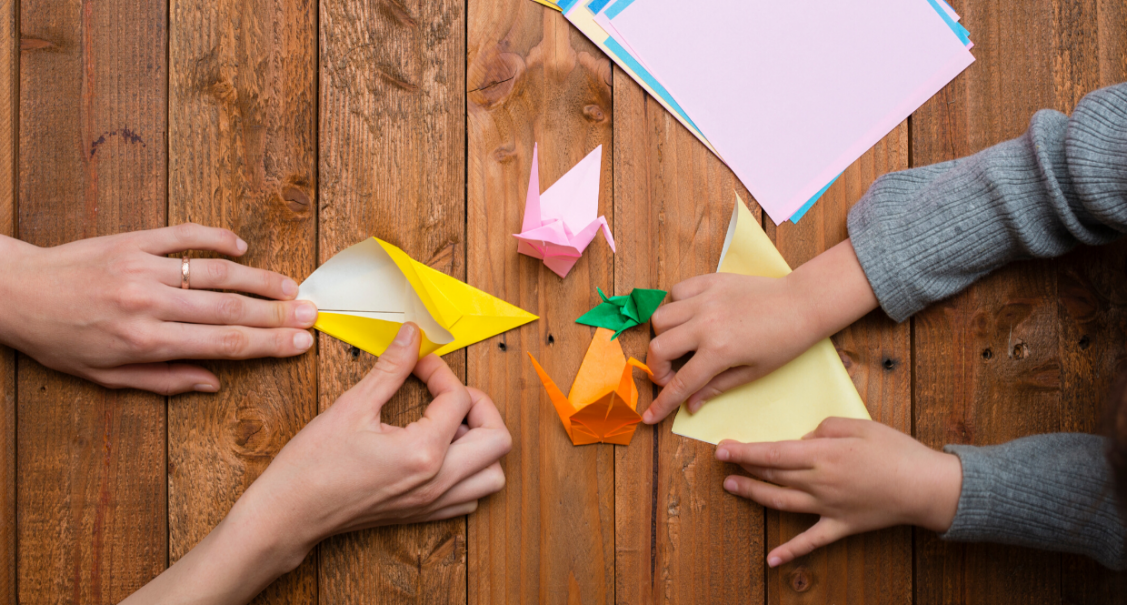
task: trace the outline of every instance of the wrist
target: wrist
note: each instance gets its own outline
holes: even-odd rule
[[[931,472],[921,474],[922,485],[923,489],[919,490],[921,504],[917,517],[912,524],[943,534],[950,528],[956,514],[962,486],[962,468],[960,459],[954,454],[935,451]]]
[[[880,306],[856,255],[850,240],[847,239],[807,262],[788,275],[808,322],[807,331],[811,344],[833,335],[855,322]]]
[[[27,261],[27,257],[36,247],[11,237],[0,236],[0,344],[15,348],[20,348],[18,330],[21,323],[18,319],[19,315],[19,287],[27,287],[19,270]]]
[[[303,524],[290,522],[284,519],[285,503],[269,501],[260,489],[253,484],[236,503],[217,529],[222,529],[224,541],[230,544],[237,544],[251,551],[253,558],[276,577],[297,568],[320,539],[303,532]]]

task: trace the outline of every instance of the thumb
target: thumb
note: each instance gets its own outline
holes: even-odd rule
[[[199,366],[179,363],[149,363],[145,364],[134,364],[96,371],[88,377],[104,387],[115,389],[133,388],[168,396],[189,392],[198,392],[213,393],[219,390],[219,380],[213,373]]]
[[[377,411],[397,392],[414,368],[419,359],[421,336],[419,328],[413,323],[407,322],[401,327],[395,338],[379,358],[371,371],[349,392],[355,399],[375,406]]]
[[[804,556],[821,547],[827,545],[850,534],[841,523],[834,519],[823,516],[809,529],[769,552],[767,560],[769,567],[773,568],[792,561],[798,557]]]

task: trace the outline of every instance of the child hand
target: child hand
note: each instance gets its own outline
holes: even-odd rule
[[[706,400],[732,388],[769,374],[823,339],[843,329],[879,305],[849,240],[845,240],[781,278],[752,277],[733,274],[712,274],[689,279],[672,287],[672,302],[659,308],[650,321],[657,335],[651,342],[646,360],[662,390],[643,415],[646,424],[658,423],[687,399],[690,412],[696,412]],[[674,373],[672,362],[692,352],[692,358],[679,370]]]
[[[811,310],[803,308],[806,302],[788,278],[769,278],[717,273],[691,278],[675,285],[671,292],[672,302],[660,307],[650,319],[657,336],[650,342],[646,363],[654,372],[654,382],[664,388],[643,415],[644,422],[652,424],[660,421],[687,399],[690,412],[696,412],[706,400],[732,388],[766,375],[805,351],[822,337],[810,322]],[[675,372],[672,362],[689,353],[694,354],[681,369]]]
[[[723,483],[727,491],[781,511],[816,514],[822,517],[811,528],[768,553],[768,566],[776,567],[849,535],[904,524],[920,526],[938,532],[947,531],[955,515],[962,486],[962,465],[955,455],[932,450],[909,436],[874,421],[838,418],[829,418],[803,440],[771,443],[742,443],[726,440],[717,445],[716,459],[737,464],[754,477],[731,475]]]
[[[313,326],[318,312],[312,303],[294,301],[298,285],[287,276],[218,259],[189,260],[189,289],[182,289],[182,259],[164,256],[188,250],[206,250],[237,257],[245,253],[248,245],[230,231],[185,223],[178,226],[82,240],[50,248],[41,248],[0,236],[0,342],[22,351],[44,365],[113,388],[136,388],[169,395],[190,391],[217,392],[220,383],[214,374],[197,366],[166,361],[186,359],[245,359],[259,357],[286,357],[301,354],[311,347],[313,340],[307,329]],[[208,290],[237,290],[272,300]]]

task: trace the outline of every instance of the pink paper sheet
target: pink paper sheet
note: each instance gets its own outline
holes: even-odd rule
[[[783,222],[831,180],[975,60],[926,1],[870,0],[861,4],[831,1],[775,2],[719,0],[636,0],[612,20],[614,27],[657,73],[665,85],[776,224]]]

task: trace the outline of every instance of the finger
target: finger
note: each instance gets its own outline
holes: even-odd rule
[[[253,294],[276,300],[291,300],[298,294],[298,285],[294,280],[284,275],[270,271],[249,267],[224,259],[206,259],[194,258],[189,260],[189,284],[191,289],[229,290]],[[181,282],[182,258],[157,258],[159,265],[158,274],[162,283],[171,287],[180,288]]]
[[[709,400],[727,391],[762,377],[762,373],[760,369],[749,366],[738,366],[724,371],[714,377],[702,388],[690,396],[687,402],[690,412],[695,413]]]
[[[660,306],[651,317],[650,322],[656,334],[660,335],[672,329],[689,321],[694,315],[696,306],[688,302],[673,302]]]
[[[809,529],[771,551],[768,556],[768,566],[775,567],[790,562],[799,557],[804,556],[817,549],[827,545],[849,535],[847,529],[837,521],[833,519],[823,517]]]
[[[792,470],[810,469],[814,467],[817,450],[816,445],[808,441],[792,441],[749,443],[742,443],[731,440],[724,440],[717,445],[716,456],[718,460],[742,465]]]
[[[306,301],[269,301],[251,298],[237,294],[190,290],[168,290],[161,297],[160,319],[177,322],[216,325],[233,325],[264,328],[288,327],[309,328],[316,322],[317,310],[313,303]]]
[[[474,513],[478,507],[478,501],[472,501],[438,510],[421,517],[411,522],[429,522],[449,519],[468,515]]]
[[[873,421],[836,417],[832,417],[824,419],[813,432],[812,436],[816,438],[841,438],[861,436],[869,427]]]
[[[773,485],[753,478],[736,475],[731,475],[725,479],[723,486],[726,491],[735,495],[752,500],[766,507],[786,512],[816,513],[817,502],[811,494],[795,489]]]
[[[716,274],[707,274],[684,280],[673,286],[670,293],[672,301],[679,301],[694,297],[702,293],[712,284],[715,279]]]
[[[699,355],[694,355],[664,386],[658,397],[651,404],[643,416],[643,421],[647,424],[653,424],[660,421],[679,406],[693,393],[699,390],[715,376],[722,369],[713,367]]]
[[[499,428],[507,430],[499,411],[489,396],[482,391],[473,387],[465,387],[471,399],[471,408],[467,415],[467,423],[470,428]]]
[[[415,323],[408,322],[402,325],[394,340],[379,358],[371,371],[348,392],[359,400],[375,406],[377,413],[376,421],[379,421],[378,412],[382,407],[401,387],[416,365],[421,341],[421,332]]]
[[[455,434],[453,441],[456,441],[463,437],[465,434],[469,432],[470,428],[465,424],[461,424],[458,428]]]
[[[434,433],[444,443],[450,443],[458,427],[467,416],[473,404],[471,397],[465,386],[442,359],[432,354],[419,361],[414,370],[415,375],[427,385],[429,392],[435,397],[424,412],[423,417],[415,424],[426,433]]]
[[[653,338],[650,342],[646,358],[646,363],[653,373],[655,383],[663,387],[674,377],[673,362],[690,352],[698,349],[699,339],[689,326],[683,324],[677,328],[666,331]]]
[[[809,469],[789,470],[770,467],[761,467],[749,465],[741,465],[742,468],[756,478],[779,486],[800,489],[805,489],[809,484],[808,480],[810,475],[813,471]]]
[[[466,389],[473,402],[467,418],[469,430],[462,436],[449,444],[439,469],[430,483],[431,487],[439,493],[444,493],[460,483],[494,466],[500,471],[498,460],[511,450],[511,436],[489,398],[479,391]],[[407,427],[408,439],[417,443],[420,439],[416,431],[428,431],[430,427],[421,421]]]
[[[232,232],[226,229],[206,227],[192,223],[185,223],[174,226],[134,233],[139,249],[152,254],[160,256],[190,250],[202,250],[213,251],[232,256],[241,256],[248,248],[248,244]]]
[[[278,328],[270,329],[239,326],[217,326],[171,322],[163,322],[157,335],[158,343],[147,351],[149,359],[217,359],[240,360],[272,357],[281,358],[301,355],[313,345],[313,336],[305,330],[290,328]]]
[[[464,479],[449,489],[433,503],[432,509],[441,509],[480,499],[499,492],[504,488],[506,482],[504,473],[499,462],[495,463]]]
[[[133,388],[168,396],[189,392],[198,392],[213,393],[219,391],[219,379],[212,373],[203,368],[194,365],[175,363],[151,363],[149,364],[135,364],[97,371],[91,377],[99,384],[108,388]]]

